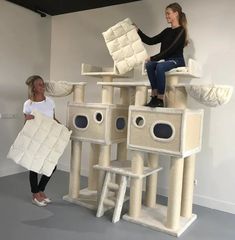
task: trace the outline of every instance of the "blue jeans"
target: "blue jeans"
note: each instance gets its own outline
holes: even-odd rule
[[[146,63],[146,67],[147,73],[151,86],[152,89],[154,89],[158,90],[158,93],[162,95],[165,91],[165,73],[170,70],[178,67],[185,66],[185,63],[184,58],[174,58],[163,61],[165,62],[150,61]]]

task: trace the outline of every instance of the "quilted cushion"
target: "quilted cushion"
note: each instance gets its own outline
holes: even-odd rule
[[[58,123],[54,120],[41,114],[41,113],[34,111],[32,114],[36,117],[31,120],[26,121],[25,125],[18,135],[16,139],[10,149],[7,157],[13,160],[18,164],[28,169],[38,173],[50,176],[52,172],[69,141],[71,133],[66,127]]]
[[[233,87],[229,86],[221,85],[187,85],[186,88],[188,94],[196,100],[201,103],[207,106],[211,107],[215,107],[224,104],[228,103],[231,98],[233,91]]]
[[[132,24],[131,20],[128,18],[123,20],[107,30],[107,31],[103,32],[103,36],[104,38],[110,54],[111,55],[118,70],[119,74],[124,74],[143,62],[148,56],[143,44],[135,28]]]

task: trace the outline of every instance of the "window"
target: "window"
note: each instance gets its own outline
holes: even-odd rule
[[[77,115],[75,118],[74,122],[76,127],[80,129],[86,129],[88,125],[88,121],[87,116],[81,115]]]
[[[118,117],[116,120],[116,126],[117,130],[124,130],[126,125],[126,122],[124,117]]]
[[[95,112],[94,114],[94,118],[95,122],[100,123],[102,123],[103,119],[103,114],[100,112]]]
[[[158,121],[154,123],[153,124],[151,128],[151,134],[154,139],[160,141],[169,141],[173,140],[173,139],[175,135],[175,131],[174,127],[171,123],[163,121]]]
[[[133,122],[136,127],[140,128],[144,127],[145,123],[145,119],[141,116],[137,116],[135,117]]]

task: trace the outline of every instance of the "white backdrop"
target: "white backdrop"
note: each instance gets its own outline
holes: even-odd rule
[[[42,18],[37,14],[6,1],[0,1],[0,31],[1,35],[0,40],[0,113],[7,114],[16,114],[16,118],[12,119],[0,119],[0,176],[3,176],[24,170],[10,160],[6,160],[7,153],[17,134],[23,125],[23,119],[22,106],[27,97],[27,87],[25,83],[26,78],[33,74],[38,74],[45,78],[49,77],[50,62],[51,28],[51,18]]]

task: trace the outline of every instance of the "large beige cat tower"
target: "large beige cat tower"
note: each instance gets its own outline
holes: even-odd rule
[[[193,110],[187,108],[187,99],[188,93],[193,97],[212,106],[224,104],[230,99],[232,92],[231,88],[226,86],[201,86],[184,84],[180,81],[199,77],[198,71],[193,68],[197,65],[193,60],[189,60],[188,67],[172,70],[166,74],[166,108],[151,108],[142,106],[146,103],[149,84],[148,82],[121,82],[113,81],[114,78],[131,78],[131,74],[125,75],[119,75],[114,71],[87,65],[82,65],[82,75],[98,77],[104,81],[96,83],[101,87],[102,103],[84,103],[85,83],[79,83],[73,86],[73,101],[68,104],[67,125],[73,131],[72,136],[69,193],[63,198],[67,201],[81,205],[97,211],[97,217],[101,217],[107,209],[114,208],[113,222],[119,221],[123,204],[127,185],[130,179],[130,191],[129,212],[123,216],[125,220],[146,226],[178,237],[190,226],[197,216],[192,211],[195,164],[195,154],[201,150],[203,110]],[[168,204],[164,206],[156,203],[157,185],[157,173],[162,169],[159,165],[159,155],[166,155],[166,161],[170,161],[168,195]],[[90,142],[88,187],[80,190],[80,178],[82,142]],[[111,148],[113,144],[117,144],[117,159],[111,162]],[[118,103],[114,103],[113,96],[115,88],[120,90],[120,98]],[[144,178],[146,181],[145,198],[142,197]],[[127,152],[129,148],[131,159],[127,160]],[[211,91],[215,91],[210,97]]]
[[[233,91],[230,86],[205,86],[188,84],[191,79],[201,77],[198,65],[194,60],[190,59],[186,67],[174,69],[166,74],[166,89],[165,108],[151,108],[143,106],[147,101],[149,82],[119,81],[114,81],[115,78],[133,78],[132,72],[124,73],[117,71],[116,66],[109,68],[98,67],[86,64],[82,65],[82,75],[101,79],[102,81],[97,83],[101,88],[102,103],[84,103],[85,83],[79,83],[72,88],[73,96],[73,101],[68,104],[67,125],[72,130],[72,134],[69,190],[68,195],[64,196],[64,200],[97,210],[96,216],[101,217],[109,208],[114,208],[112,221],[116,222],[120,220],[123,203],[127,198],[125,194],[129,182],[130,184],[129,211],[123,216],[125,220],[167,233],[174,236],[180,236],[193,222],[197,217],[192,211],[195,164],[195,156],[201,149],[203,117],[203,110],[193,110],[187,108],[187,99],[188,95],[209,106],[217,106],[228,102]],[[165,161],[170,161],[170,167],[166,171],[168,175],[168,204],[164,206],[156,203],[158,172],[163,169],[159,165],[159,155],[165,155]],[[81,154],[83,142],[90,142],[88,188],[80,189]],[[112,145],[117,145],[117,155],[115,160],[111,162],[111,153]],[[114,92],[117,88],[120,93],[119,101],[114,103]],[[143,183],[145,179],[146,184],[144,198],[143,195]],[[114,35],[112,31],[111,37],[106,39],[110,40]],[[134,41],[140,41],[135,36]],[[131,157],[128,159],[128,150]]]
[[[187,95],[184,87],[178,84],[179,77],[194,77],[187,73],[170,73],[167,77],[167,96],[166,103],[172,108],[157,108],[153,109],[142,106],[146,103],[149,84],[145,82],[113,82],[110,73],[108,82],[98,82],[102,87],[102,104],[91,104],[83,102],[84,90],[84,83],[77,86],[73,102],[68,105],[68,127],[73,130],[69,194],[63,199],[94,209],[98,208],[97,216],[102,216],[105,210],[115,207],[113,223],[119,220],[128,178],[130,181],[130,206],[129,213],[125,215],[124,219],[170,233],[174,235],[178,235],[197,218],[192,213],[192,200],[195,155],[201,148],[202,111],[185,109]],[[157,183],[157,172],[161,170],[158,163],[159,153],[171,156],[171,164],[169,176],[169,194],[168,207],[156,205]],[[88,184],[88,188],[80,190],[80,169],[82,144],[83,140],[91,143]],[[113,104],[113,94],[114,88],[120,88],[120,104]],[[118,144],[117,151],[117,160],[111,162],[111,144]],[[142,206],[142,182],[145,177],[147,180],[145,204]],[[103,72],[92,72],[95,68],[89,67],[90,76],[102,76]],[[132,157],[130,161],[127,160],[126,140],[128,141],[127,147],[132,150]],[[130,106],[128,115],[128,107],[131,103],[130,92],[134,92],[134,105]],[[146,152],[148,165],[144,167],[144,156]],[[101,190],[104,172],[106,176],[102,192]],[[111,175],[117,175],[116,182],[111,179]],[[108,194],[109,190],[119,193]],[[173,106],[181,106],[175,110]],[[88,72],[81,73],[88,76]],[[103,170],[98,173],[96,169]],[[113,200],[116,195],[117,201]]]

